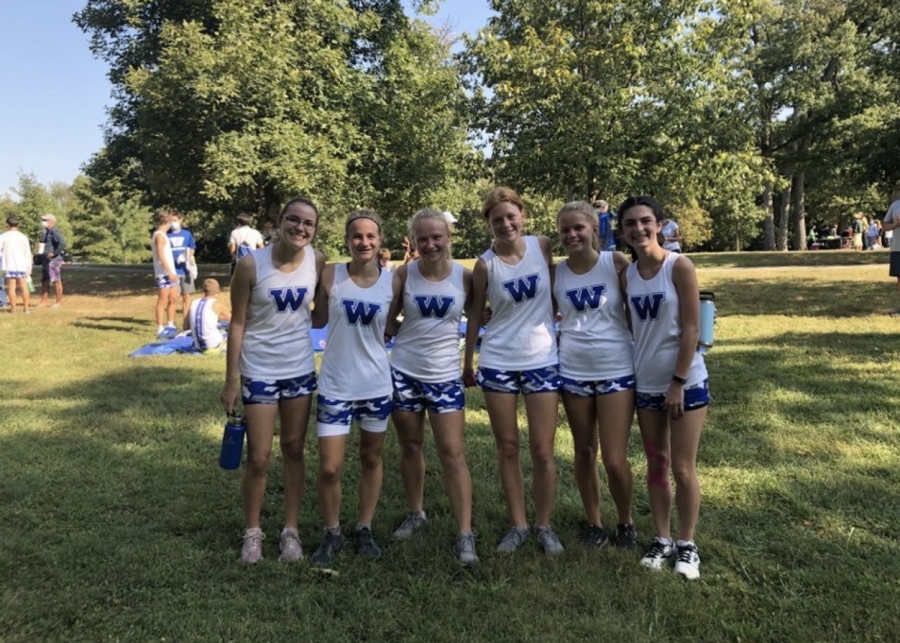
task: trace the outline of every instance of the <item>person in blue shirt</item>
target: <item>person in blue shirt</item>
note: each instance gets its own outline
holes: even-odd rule
[[[182,309],[183,317],[187,317],[191,302],[191,296],[196,290],[195,284],[196,276],[196,263],[193,256],[197,246],[191,231],[183,227],[183,216],[179,213],[173,213],[171,224],[167,234],[171,244],[182,303]]]
[[[616,247],[615,230],[613,226],[614,214],[610,212],[608,202],[604,200],[595,200],[593,206],[597,212],[599,221],[598,233],[600,246],[599,250],[608,251],[614,251]]]

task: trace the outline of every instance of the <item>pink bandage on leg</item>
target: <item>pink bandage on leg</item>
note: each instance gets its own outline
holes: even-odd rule
[[[647,480],[648,486],[657,486],[668,489],[670,485],[668,477],[668,460],[662,451],[657,447],[656,443],[649,441],[644,441],[643,445],[648,462]],[[655,462],[658,466],[658,471],[654,472],[654,468],[651,464]]]

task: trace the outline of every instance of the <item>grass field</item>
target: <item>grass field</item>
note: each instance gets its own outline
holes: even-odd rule
[[[237,472],[223,472],[216,465],[223,415],[217,399],[225,360],[183,356],[130,360],[128,353],[154,337],[150,274],[69,269],[69,295],[62,309],[40,308],[29,316],[0,314],[0,455],[0,641],[492,641],[896,641],[900,635],[900,321],[884,314],[897,298],[887,274],[887,253],[816,252],[696,255],[702,289],[715,290],[718,307],[716,347],[707,355],[714,401],[700,447],[700,476],[704,496],[697,539],[703,561],[701,581],[693,583],[639,569],[635,551],[585,552],[577,543],[582,507],[573,481],[571,440],[561,412],[556,454],[560,480],[554,523],[568,551],[556,560],[542,556],[533,538],[516,557],[502,558],[492,549],[508,525],[483,398],[469,391],[467,453],[475,482],[475,518],[481,563],[472,570],[459,568],[451,552],[455,532],[432,444],[427,451],[426,506],[431,519],[425,533],[404,544],[390,542],[389,532],[405,515],[394,434],[386,442],[384,490],[374,526],[386,553],[381,563],[362,562],[348,547],[337,557],[334,574],[275,562],[281,519],[280,460],[273,455],[264,520],[267,560],[250,569],[237,563],[241,526]],[[313,486],[318,449],[311,434],[307,443],[307,483],[300,530],[308,554],[319,541],[321,529]],[[650,537],[650,516],[643,480],[644,460],[635,426],[629,456],[636,475],[636,521],[642,544]],[[344,526],[355,516],[357,467],[351,456],[344,473]],[[613,504],[604,490],[603,519],[614,524]],[[522,457],[527,481],[530,477],[527,449]]]

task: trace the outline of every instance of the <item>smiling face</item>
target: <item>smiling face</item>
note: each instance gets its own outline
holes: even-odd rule
[[[662,227],[662,222],[658,220],[650,207],[643,205],[635,205],[626,211],[621,218],[624,239],[631,247],[636,249],[652,247],[659,244],[658,237]]]
[[[521,209],[514,203],[503,201],[493,206],[487,214],[486,220],[491,231],[492,235],[495,240],[507,242],[513,242],[519,239],[523,235],[524,220],[524,216]]]
[[[558,230],[560,242],[569,256],[584,250],[593,248],[593,238],[600,233],[598,224],[585,214],[576,210],[564,210],[558,217]]]
[[[431,262],[439,262],[449,257],[450,241],[450,236],[447,224],[444,220],[432,218],[423,218],[415,223],[413,231],[413,243],[422,261]]]
[[[357,261],[366,262],[376,258],[381,245],[382,238],[377,223],[367,218],[356,218],[348,225],[345,239],[352,258]]]
[[[315,235],[317,228],[318,216],[315,209],[304,203],[295,202],[289,205],[282,214],[279,221],[280,240],[297,248],[303,248],[311,242]]]

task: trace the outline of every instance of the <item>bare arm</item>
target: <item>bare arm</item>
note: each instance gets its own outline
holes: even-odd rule
[[[537,237],[539,242],[540,247],[546,261],[547,261],[548,267],[552,267],[554,263],[552,251],[552,243],[547,236],[541,235]]]
[[[482,316],[485,308],[487,289],[487,267],[484,261],[480,259],[476,263],[472,275],[472,282],[469,299],[469,305],[466,313],[468,318],[466,333],[464,367],[463,377],[465,385],[470,386],[475,385],[474,374],[474,351],[478,339]]]
[[[169,264],[167,254],[165,251],[169,243],[165,233],[160,234],[156,234],[154,238],[154,244],[156,247],[159,259],[170,280],[177,281],[177,277],[174,266]]]
[[[387,319],[385,334],[390,337],[396,336],[398,334],[401,324],[398,318],[403,309],[404,290],[407,273],[407,268],[404,264],[394,274],[392,286],[393,288],[393,296]]]
[[[254,260],[251,256],[247,261],[242,261],[237,265],[231,284],[231,322],[227,342],[225,382],[220,394],[220,399],[226,412],[232,413],[237,403],[240,394],[239,377],[238,367],[250,298],[256,277]]]
[[[679,311],[682,334],[673,375],[682,378],[687,378],[697,347],[700,333],[699,324],[699,287],[694,266],[687,257],[681,256],[675,260],[672,276],[673,282],[679,297]],[[683,415],[684,385],[673,380],[666,395],[666,405],[672,418],[677,419]]]
[[[627,277],[626,270],[619,271],[619,284],[620,286],[622,299],[624,304],[626,320],[628,325],[629,330],[633,333],[632,320],[631,321],[630,307],[627,295]],[[623,253],[615,253],[619,255]]]
[[[316,289],[313,307],[311,314],[311,322],[313,328],[323,328],[328,322],[329,313],[328,308],[328,301],[334,277],[334,264],[325,266],[323,270],[319,273],[319,280]]]
[[[214,311],[217,315],[219,320],[227,322],[230,322],[232,317],[231,311],[225,306],[219,302],[217,300],[214,304]]]

